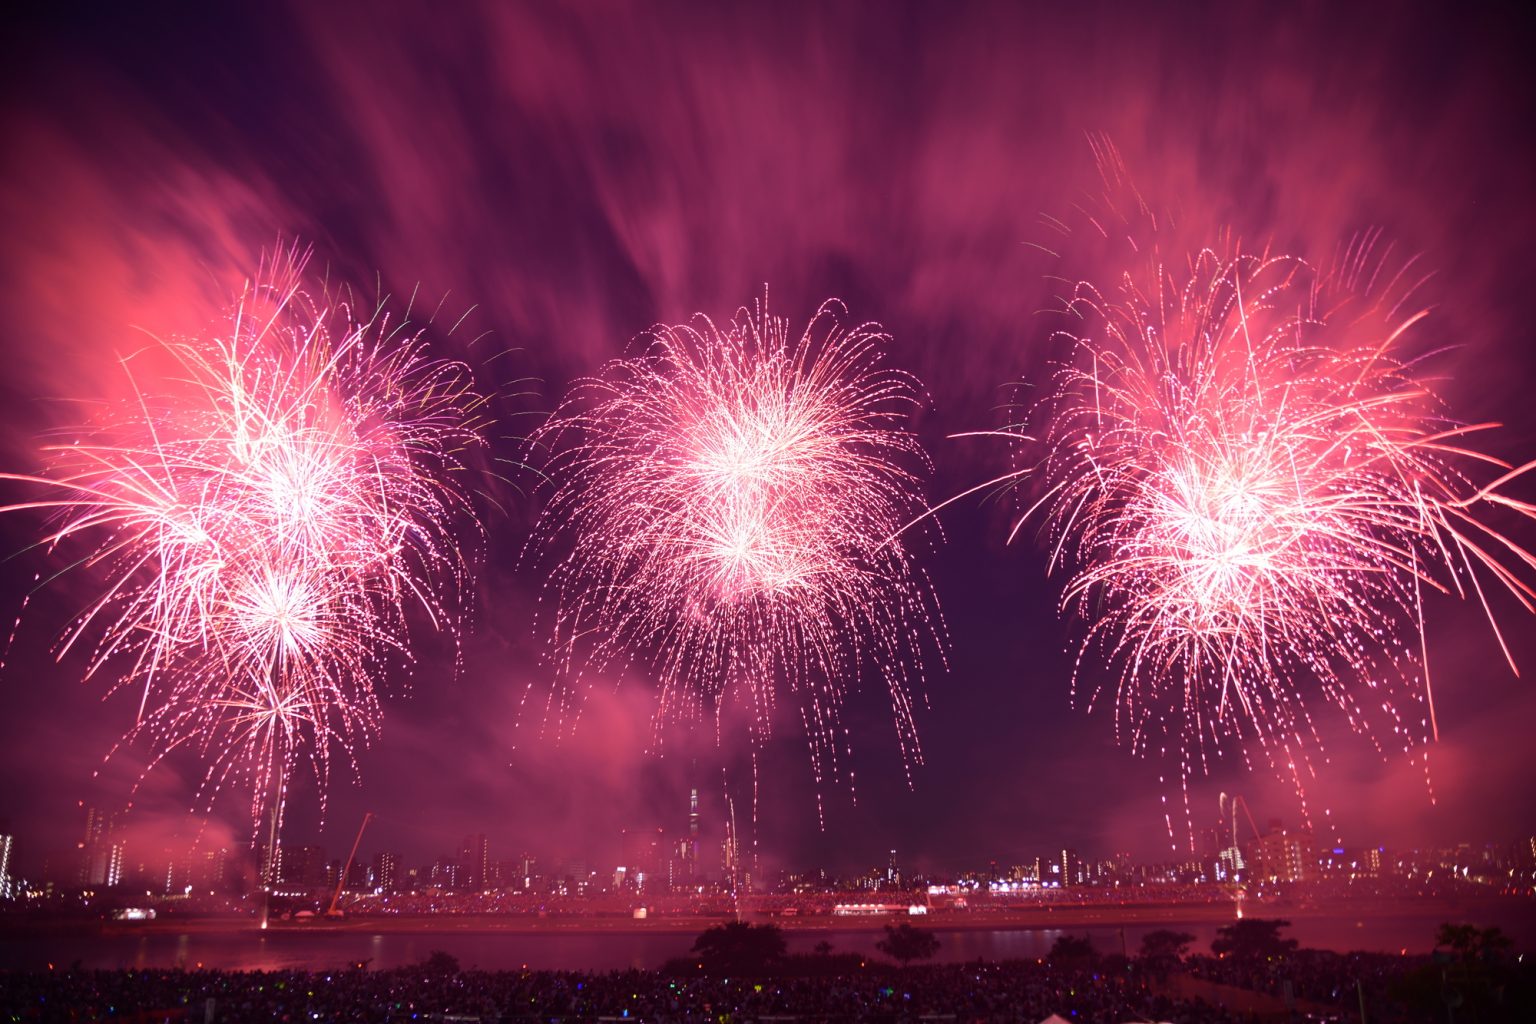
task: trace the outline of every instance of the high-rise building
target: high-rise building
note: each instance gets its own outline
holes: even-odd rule
[[[191,850],[188,854],[185,865],[185,877],[182,881],[182,887],[190,885],[196,890],[215,892],[225,891],[230,883],[230,851],[226,848],[205,848]],[[144,862],[137,862],[127,874],[131,879],[144,880],[148,874]]]
[[[1219,851],[1215,864],[1215,876],[1217,881],[1224,882],[1237,882],[1243,879],[1246,866],[1240,848],[1236,846],[1231,846]]]
[[[0,834],[0,899],[13,899],[12,884],[10,876],[10,866],[13,844],[13,836],[6,834]]]
[[[104,814],[95,807],[87,807],[83,839],[77,844],[80,851],[80,864],[79,883],[86,886],[111,888],[117,886],[121,880],[125,853],[121,839],[116,835],[116,817]]]
[[[87,807],[83,837],[76,845],[79,852],[78,883],[83,886],[101,883],[93,881],[96,856],[105,828],[104,818],[95,807]]]
[[[1536,836],[1529,836],[1516,841],[1512,847],[1512,858],[1517,867],[1523,870],[1530,870],[1536,867]]]
[[[1011,865],[1008,875],[1009,881],[1038,883],[1040,879],[1040,869],[1039,858]]]
[[[395,891],[398,876],[399,864],[399,856],[392,852],[384,851],[375,855],[372,866],[373,870],[373,880],[376,888],[385,892],[391,892]]]
[[[115,888],[121,882],[124,863],[124,848],[122,842],[109,842],[106,849],[105,864],[101,882],[104,887]]]
[[[1085,881],[1081,859],[1077,851],[1070,848],[1064,848],[1060,855],[1060,871],[1059,875],[1061,887],[1067,887],[1081,885]]]
[[[623,880],[628,887],[650,891],[662,887],[666,880],[664,868],[664,832],[659,826],[650,828],[625,829],[621,836],[622,866],[628,869]]]
[[[594,874],[584,859],[570,859],[562,863],[557,864],[552,881],[554,889],[572,895],[581,895],[587,893],[594,880]]]
[[[1253,870],[1259,878],[1273,882],[1296,882],[1310,879],[1314,873],[1317,857],[1312,834],[1308,831],[1295,831],[1284,828],[1277,822],[1272,822],[1270,831],[1256,841],[1253,850]]]
[[[317,845],[308,845],[296,848],[279,849],[279,876],[285,886],[304,889],[334,886],[335,880],[329,873],[325,850]]]
[[[462,864],[441,858],[432,865],[430,872],[429,881],[433,887],[452,889],[462,888],[465,874]]]
[[[107,819],[96,807],[86,807],[86,819],[83,839],[80,845],[84,847],[89,847],[98,843],[106,833]]]
[[[279,844],[268,849],[266,843],[263,839],[258,841],[259,845],[257,867],[255,881],[258,886],[274,884],[283,877],[285,866],[284,852]],[[287,859],[291,862],[291,857]]]
[[[888,886],[895,888],[901,886],[901,876],[896,861],[896,850],[892,848],[889,852],[888,864],[885,877],[885,881]]]
[[[371,863],[366,862],[355,858],[346,868],[345,888],[355,892],[372,890],[376,885]]]
[[[461,887],[471,890],[484,890],[488,885],[490,864],[488,840],[485,834],[466,836],[460,855],[461,876],[458,880]]]
[[[283,847],[277,827],[278,806],[276,802],[272,802],[257,833],[255,844],[256,862],[256,886],[261,887],[273,887],[279,884],[291,884],[291,858]]]

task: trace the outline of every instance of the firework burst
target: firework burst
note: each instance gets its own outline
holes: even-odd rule
[[[1343,253],[1335,273],[1321,274],[1295,258],[1201,251],[1181,271],[1152,258],[1146,279],[1127,275],[1111,294],[1080,283],[1067,309],[1083,326],[1068,336],[1075,355],[1058,369],[1052,396],[1042,406],[1044,458],[1023,472],[1038,480],[1042,496],[1018,523],[1041,514],[1053,571],[1066,575],[1062,604],[1084,622],[1073,687],[1092,703],[1109,693],[1120,740],[1139,752],[1177,756],[1186,781],[1226,747],[1254,753],[1301,786],[1317,736],[1310,709],[1320,695],[1379,747],[1417,747],[1436,731],[1423,638],[1426,593],[1475,594],[1499,635],[1488,599],[1489,584],[1532,609],[1531,555],[1496,526],[1504,517],[1531,518],[1536,509],[1507,495],[1507,486],[1532,467],[1512,467],[1470,446],[1470,436],[1492,425],[1452,422],[1412,361],[1397,355],[1403,334],[1425,314],[1404,304],[1412,291],[1401,276],[1378,280],[1381,265],[1365,242]],[[1111,668],[1108,686],[1082,686],[1094,652]]]
[[[534,540],[551,550],[565,549],[551,576],[555,659],[575,679],[587,667],[644,660],[661,683],[660,717],[720,711],[727,695],[740,695],[751,708],[754,738],[766,737],[778,694],[795,693],[818,779],[839,777],[840,707],[859,672],[875,665],[890,694],[898,735],[908,765],[920,759],[911,705],[926,645],[940,643],[942,625],[930,586],[907,545],[891,538],[919,509],[928,460],[906,423],[921,394],[914,378],[879,366],[885,337],[874,324],[844,329],[842,305],[829,301],[796,340],[784,320],[744,309],[723,329],[701,315],[688,326],[657,327],[644,354],[610,363],[599,377],[579,382],[536,440],[552,450],[549,473],[555,485]]]
[[[269,811],[276,822],[291,767],[307,758],[324,786],[333,746],[350,754],[378,725],[377,694],[388,666],[410,660],[410,620],[420,614],[441,630],[456,631],[467,569],[454,528],[475,519],[455,477],[464,450],[480,444],[477,398],[464,365],[430,359],[420,339],[381,314],[359,321],[345,302],[318,304],[299,289],[306,255],[286,252],[248,286],[231,313],[228,332],[213,340],[163,342],[152,349],[175,367],[147,389],[132,371],[134,397],[67,442],[46,447],[47,472],[7,478],[46,489],[46,497],[7,509],[45,509],[57,518],[43,546],[85,551],[74,565],[100,580],[99,592],[62,639],[60,655],[89,643],[86,673],[138,691],[139,714],[130,736],[152,745],[152,765],[174,749],[196,749],[208,769],[203,793],[209,803],[232,778],[251,782],[253,818]]]

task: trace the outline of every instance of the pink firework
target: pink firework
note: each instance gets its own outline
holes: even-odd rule
[[[599,377],[579,382],[536,440],[550,447],[553,491],[535,539],[564,553],[553,574],[555,650],[565,669],[644,661],[661,683],[661,714],[720,710],[729,694],[739,695],[752,709],[755,737],[765,736],[781,690],[797,693],[817,778],[839,776],[840,706],[860,671],[876,665],[890,694],[898,734],[908,765],[919,758],[911,696],[921,677],[922,650],[941,638],[941,623],[927,578],[894,534],[922,508],[921,486],[929,464],[906,421],[920,394],[914,378],[880,366],[885,335],[873,324],[844,329],[842,305],[828,301],[797,340],[790,337],[784,320],[744,309],[723,329],[700,314],[689,326],[657,327],[643,355],[610,363]]]
[[[269,853],[277,848],[292,775],[307,762],[323,800],[329,778],[330,760],[337,750],[353,761],[357,746],[368,741],[378,718],[378,704],[372,693],[350,693],[313,676],[303,684],[278,672],[225,677],[221,685],[198,691],[190,687],[168,695],[166,702],[152,706],[122,742],[148,741],[154,753],[145,773],[176,751],[191,751],[204,765],[204,778],[196,800],[209,805],[225,789],[249,792],[252,823],[267,821],[265,872],[274,865]]]
[[[1292,257],[1202,251],[1182,271],[1152,259],[1145,280],[1129,274],[1111,295],[1080,284],[1071,299],[1074,357],[1058,371],[1045,414],[1043,461],[1025,471],[1039,480],[1044,494],[1020,523],[1042,509],[1053,570],[1068,574],[1062,602],[1085,622],[1076,673],[1083,676],[1092,651],[1111,666],[1117,734],[1134,750],[1178,756],[1185,778],[1231,744],[1261,757],[1300,787],[1317,736],[1310,710],[1318,697],[1342,709],[1351,724],[1377,744],[1407,749],[1427,740],[1436,728],[1423,643],[1426,593],[1475,594],[1493,623],[1488,584],[1532,609],[1531,554],[1490,524],[1501,509],[1529,519],[1535,509],[1506,495],[1505,487],[1523,472],[1469,446],[1469,437],[1491,425],[1455,424],[1398,347],[1403,334],[1425,314],[1405,309],[1403,281],[1373,279],[1380,267],[1364,245],[1344,254],[1338,273],[1322,275]],[[1106,688],[1093,686],[1090,707]]]
[[[463,364],[429,359],[420,338],[380,315],[358,321],[345,303],[319,304],[299,290],[305,256],[292,250],[247,288],[231,313],[228,333],[211,340],[165,342],[155,350],[173,359],[175,371],[155,377],[152,391],[132,374],[135,396],[80,437],[47,448],[48,470],[40,476],[7,477],[47,489],[47,497],[9,509],[47,509],[59,519],[42,543],[50,548],[86,545],[78,565],[101,579],[99,594],[67,632],[59,655],[90,642],[87,672],[139,691],[139,716],[131,737],[148,739],[159,758],[175,748],[197,748],[209,769],[204,791],[210,802],[227,779],[249,776],[255,818],[270,810],[277,821],[290,767],[307,756],[323,782],[335,741],[349,753],[377,727],[377,691],[388,666],[410,660],[410,619],[421,617],[439,629],[455,630],[466,567],[453,527],[474,519],[454,476],[464,450],[482,443],[475,416],[480,405]]]

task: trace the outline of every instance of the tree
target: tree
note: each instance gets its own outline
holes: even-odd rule
[[[1498,928],[1479,929],[1472,925],[1455,925],[1444,922],[1437,933],[1436,948],[1448,947],[1464,965],[1474,962],[1494,963],[1511,947],[1511,940]]]
[[[1165,929],[1158,929],[1144,934],[1141,945],[1140,958],[1146,967],[1163,977],[1181,962],[1195,938],[1193,934]]]
[[[1048,955],[1048,959],[1054,964],[1083,964],[1097,960],[1100,955],[1087,936],[1079,937],[1068,935],[1062,935],[1057,938]]]
[[[903,923],[899,927],[885,926],[886,938],[876,943],[876,949],[896,960],[905,968],[911,960],[931,958],[939,949],[939,941],[933,932],[913,927],[910,923]]]
[[[832,954],[834,947],[829,941],[823,940],[815,944],[813,948],[815,955],[822,957],[828,957]]]
[[[1499,928],[1480,929],[1471,925],[1453,925],[1446,922],[1438,930],[1434,956],[1439,972],[1439,997],[1449,1011],[1455,1008],[1457,1018],[1465,1013],[1468,1019],[1477,1020],[1501,1010],[1509,994],[1509,972],[1505,970],[1504,957],[1512,942]]]
[[[429,954],[423,965],[427,972],[436,974],[457,975],[460,971],[460,964],[457,958],[448,952],[441,950],[433,950]]]
[[[1212,952],[1219,956],[1230,956],[1239,961],[1255,962],[1283,957],[1297,949],[1299,944],[1296,939],[1282,939],[1279,934],[1281,929],[1291,927],[1289,920],[1246,918],[1218,929],[1217,934],[1211,945]]]
[[[699,935],[692,948],[707,972],[716,973],[761,974],[772,968],[782,960],[786,951],[786,944],[780,929],[772,924],[754,925],[738,921],[711,928]]]

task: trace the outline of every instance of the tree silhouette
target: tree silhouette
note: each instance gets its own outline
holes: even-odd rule
[[[1100,957],[1088,936],[1079,937],[1068,935],[1062,935],[1057,938],[1048,955],[1049,961],[1059,964],[1082,964],[1094,961]]]
[[[1439,997],[1448,1012],[1457,1017],[1475,1021],[1489,1018],[1501,1020],[1511,1007],[1504,1005],[1510,996],[1510,974],[1505,968],[1505,954],[1513,943],[1499,928],[1480,929],[1471,925],[1456,925],[1444,923],[1437,932],[1434,958],[1439,970]]]
[[[785,956],[786,944],[780,929],[772,924],[756,925],[739,922],[733,922],[708,929],[697,937],[692,949],[708,973],[762,974],[776,966]]]
[[[876,943],[876,949],[899,962],[905,968],[913,959],[926,959],[932,957],[939,949],[939,941],[933,932],[913,927],[910,923],[903,923],[899,927],[885,926],[886,938]]]
[[[1462,963],[1482,962],[1489,963],[1497,962],[1511,946],[1511,940],[1498,928],[1479,929],[1472,925],[1455,925],[1443,922],[1437,934],[1436,947],[1448,947]]]
[[[1246,918],[1217,930],[1217,936],[1211,943],[1212,952],[1219,956],[1231,956],[1236,960],[1254,962],[1283,957],[1297,949],[1299,944],[1296,939],[1282,939],[1279,934],[1281,929],[1290,927],[1291,922],[1278,919]]]
[[[1195,937],[1189,933],[1165,929],[1158,929],[1149,932],[1143,936],[1140,954],[1141,961],[1148,969],[1164,977],[1182,961]]]
[[[432,950],[422,965],[428,973],[451,975],[457,975],[460,971],[460,962],[454,955],[442,950]]]

